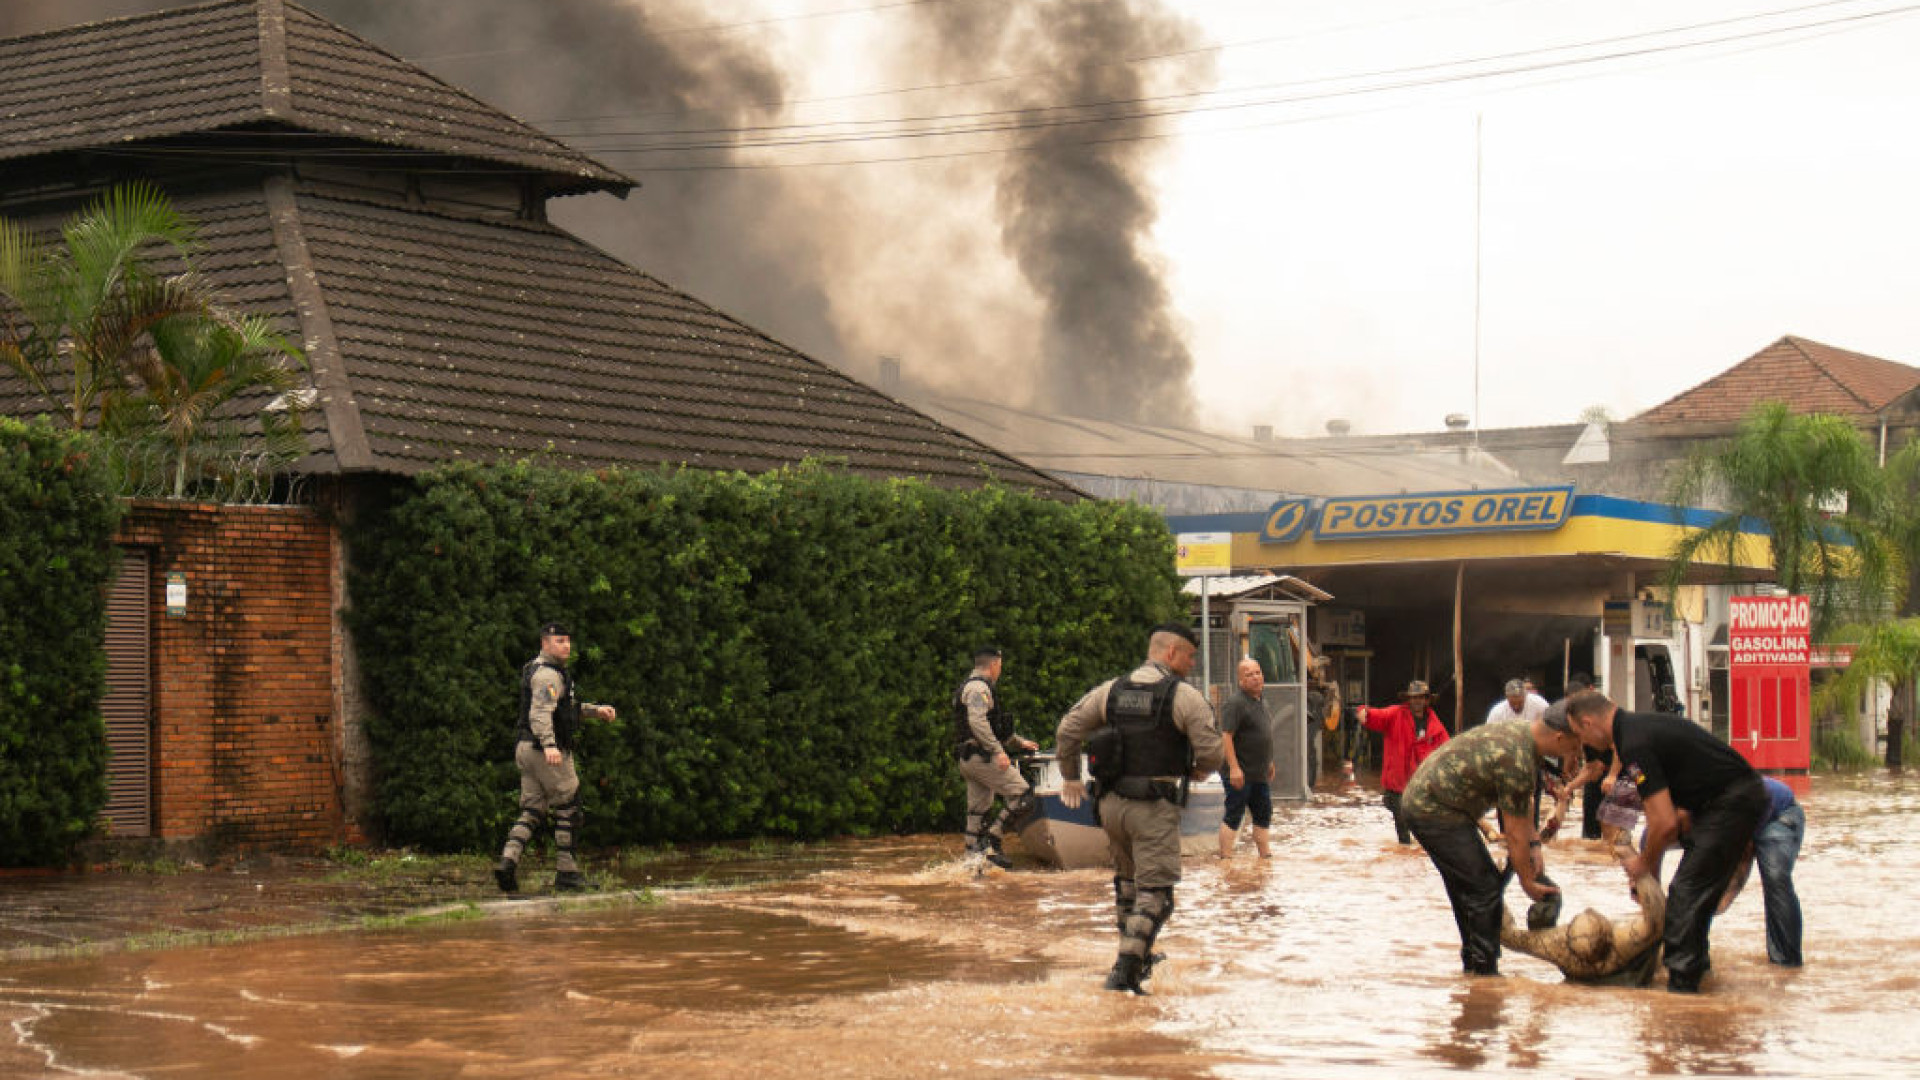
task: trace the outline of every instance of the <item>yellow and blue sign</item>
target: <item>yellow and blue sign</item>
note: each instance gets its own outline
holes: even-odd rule
[[[1303,533],[1313,515],[1313,501],[1304,497],[1277,501],[1269,510],[1261,535],[1262,543],[1282,543],[1294,541]]]
[[[1182,576],[1221,576],[1230,574],[1232,569],[1232,534],[1228,532],[1210,532],[1206,533],[1181,533],[1176,536],[1176,572]]]
[[[1476,533],[1554,530],[1566,521],[1573,497],[1572,486],[1560,486],[1326,499],[1317,503],[1306,499],[1283,499],[1270,507],[1259,541],[1265,545],[1296,541],[1310,529],[1315,540],[1371,539]]]

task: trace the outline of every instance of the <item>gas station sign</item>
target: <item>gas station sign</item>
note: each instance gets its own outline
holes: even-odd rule
[[[1811,601],[1805,596],[1783,597],[1734,597],[1730,602],[1728,641],[1730,660],[1730,741],[1755,768],[1773,770],[1806,770],[1811,761],[1810,674]]]

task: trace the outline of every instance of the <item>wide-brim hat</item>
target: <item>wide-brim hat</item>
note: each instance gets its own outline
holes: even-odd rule
[[[1405,699],[1416,697],[1432,698],[1432,694],[1428,685],[1425,681],[1417,680],[1411,680],[1404,691],[1399,694],[1400,698]]]

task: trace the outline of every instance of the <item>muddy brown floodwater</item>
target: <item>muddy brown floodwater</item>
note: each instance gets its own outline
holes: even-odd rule
[[[1806,968],[1789,972],[1766,964],[1757,881],[1715,925],[1712,973],[1701,996],[1567,985],[1548,964],[1508,952],[1504,978],[1469,980],[1458,974],[1457,939],[1439,880],[1417,850],[1399,848],[1373,794],[1330,790],[1277,816],[1275,858],[1190,859],[1150,999],[1099,991],[1114,945],[1108,879],[1101,871],[973,874],[948,836],[846,844],[826,868],[792,880],[670,894],[663,903],[555,911],[537,904],[497,904],[484,920],[12,963],[0,975],[0,1077],[220,1078],[821,1077],[939,1076],[1240,1078],[1444,1075],[1471,1069],[1599,1078],[1665,1073],[1910,1078],[1920,1074],[1919,865],[1920,778],[1815,778],[1797,878],[1806,913]],[[1594,842],[1562,838],[1548,852],[1570,907],[1630,914],[1624,878]]]

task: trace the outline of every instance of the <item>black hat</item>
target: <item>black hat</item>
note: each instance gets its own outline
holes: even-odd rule
[[[1196,648],[1200,645],[1197,636],[1189,624],[1169,622],[1155,626],[1151,632],[1152,635],[1169,634],[1177,636]]]
[[[568,627],[564,624],[557,621],[550,621],[543,624],[540,629],[541,637],[558,636],[571,636]]]
[[[1002,651],[998,646],[990,645],[980,645],[974,649],[972,656],[975,664],[982,664],[1002,657]]]

